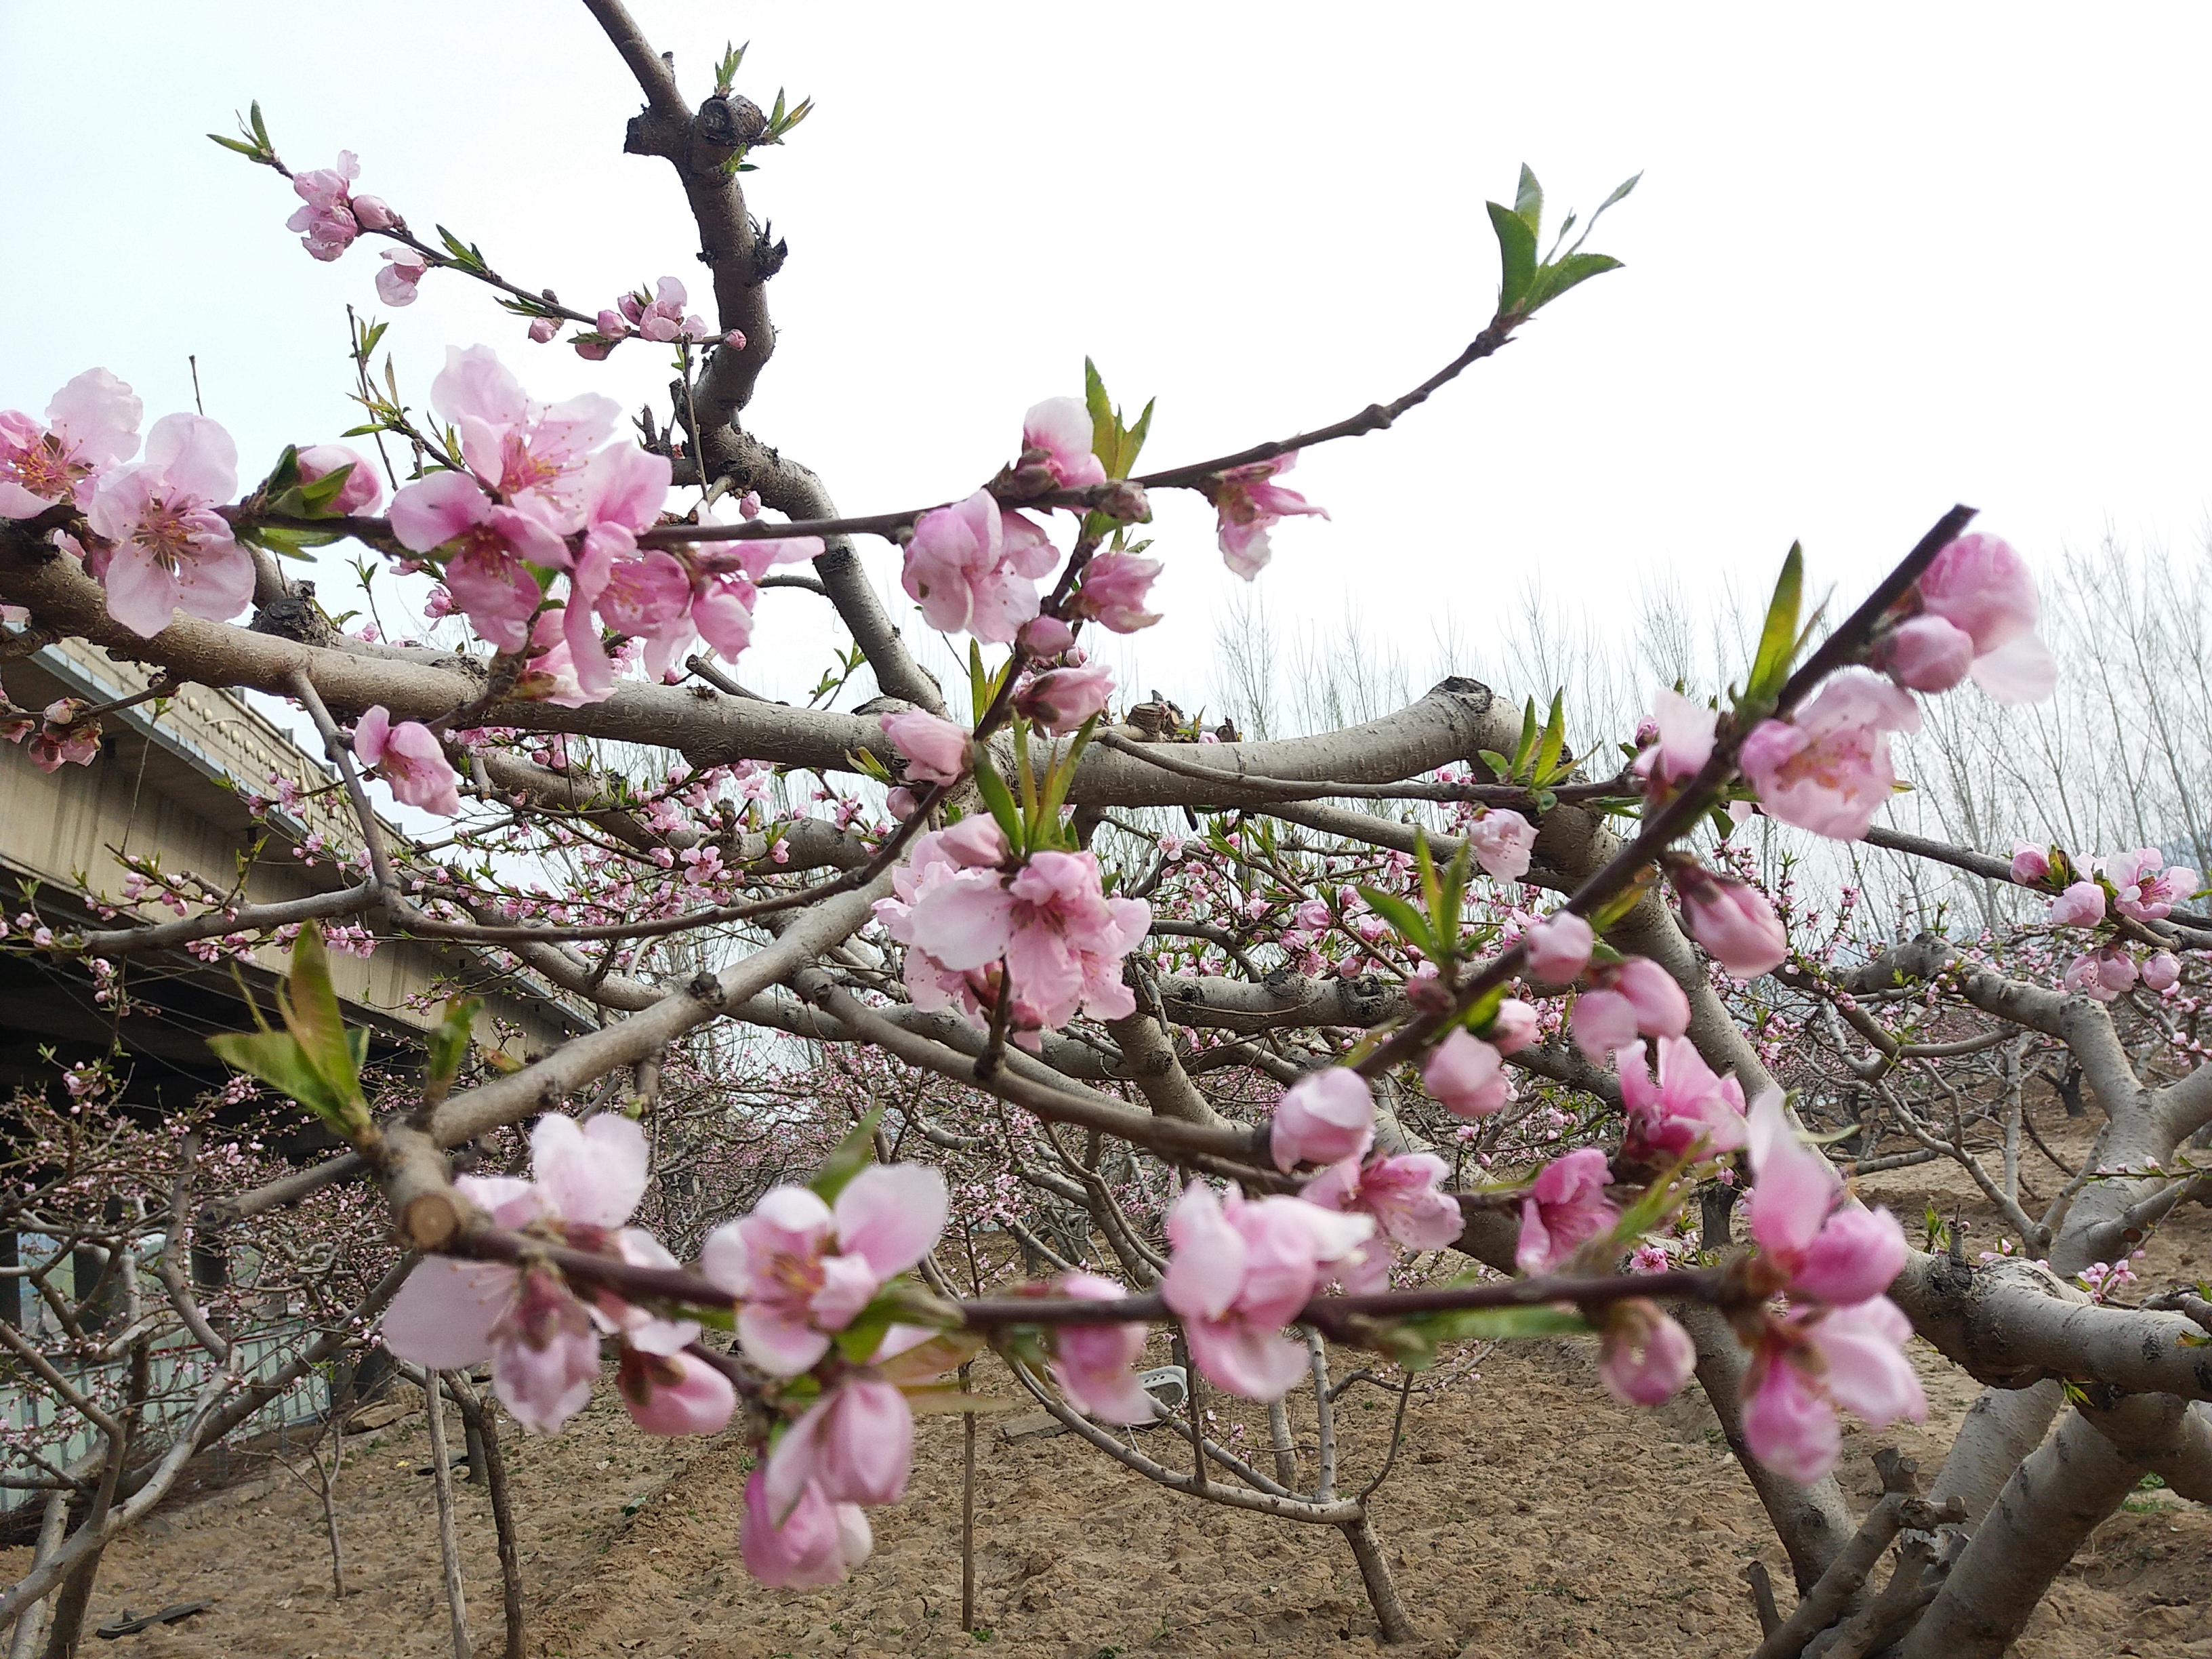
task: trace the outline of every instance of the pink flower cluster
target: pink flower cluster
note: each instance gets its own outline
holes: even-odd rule
[[[333,261],[344,252],[362,229],[387,230],[398,223],[397,216],[377,197],[352,195],[349,185],[359,175],[358,160],[353,151],[340,151],[334,167],[302,172],[293,177],[294,190],[303,204],[287,222],[287,228],[302,233],[301,243],[318,261]]]
[[[576,337],[573,343],[579,355],[593,362],[605,358],[616,344],[634,335],[649,341],[665,343],[681,340],[701,344],[714,339],[717,331],[700,316],[688,310],[688,293],[683,283],[672,275],[659,277],[650,297],[641,290],[620,295],[614,307],[599,312],[595,333]],[[542,334],[533,323],[531,337],[542,343],[550,338],[554,330],[550,319],[539,319],[545,325]],[[742,332],[732,331],[727,343],[740,349],[745,342]]]
[[[1658,1040],[1656,1076],[1647,1066],[1645,1045],[1638,1041],[1615,1053],[1627,1126],[1620,1154],[1625,1163],[1651,1164],[1691,1155],[1711,1156],[1742,1146],[1746,1137],[1742,1089],[1734,1077],[1717,1077],[1687,1036],[1667,1036]]]
[[[553,1433],[586,1405],[599,1373],[601,1337],[616,1335],[625,1348],[622,1394],[634,1419],[650,1433],[712,1432],[720,1428],[734,1410],[734,1390],[720,1372],[684,1352],[699,1335],[696,1322],[659,1318],[602,1290],[581,1299],[553,1269],[433,1255],[419,1262],[384,1316],[383,1340],[398,1357],[433,1369],[465,1369],[490,1359],[495,1391],[517,1419],[533,1431]],[[647,1154],[644,1134],[635,1121],[604,1112],[581,1126],[558,1114],[542,1117],[532,1133],[532,1178],[461,1176],[455,1187],[501,1227],[546,1234],[563,1243],[641,1266],[674,1267],[675,1259],[647,1233],[625,1225],[647,1186]]]
[[[876,913],[892,938],[907,947],[904,978],[918,1007],[957,1007],[975,1018],[1010,994],[1009,1021],[1018,1039],[1035,1044],[1039,1030],[1062,1027],[1081,1010],[1104,1019],[1133,1012],[1134,997],[1122,980],[1120,963],[1151,927],[1151,909],[1143,901],[1103,896],[1097,859],[1088,852],[1038,851],[1011,872],[1006,839],[991,818],[979,815],[917,838],[907,862],[894,872],[895,897],[877,902]]]
[[[988,490],[979,490],[960,503],[924,514],[916,523],[904,554],[902,585],[932,627],[946,633],[966,631],[985,643],[1010,643],[1024,623],[1039,613],[1036,580],[1054,568],[1060,554],[1042,527],[1023,514],[1002,509]]]
[[[2038,702],[2049,696],[2057,683],[2057,663],[2035,631],[2040,601],[2027,563],[2009,544],[1995,536],[1974,532],[1954,541],[1940,551],[1916,585],[1921,611],[1903,622],[1877,647],[1876,662],[1902,685],[1923,692],[1945,692],[1970,675],[1986,693],[2002,702]]]
[[[1755,1102],[1749,1117],[1750,1154],[1755,1172],[1749,1203],[1751,1236],[1782,1280],[1790,1311],[1767,1315],[1745,1382],[1742,1420],[1746,1440],[1760,1461],[1790,1480],[1809,1483],[1832,1469],[1841,1449],[1835,1409],[1850,1409],[1877,1429],[1899,1419],[1923,1421],[1927,1407],[1921,1384],[1900,1350],[1911,1328],[1904,1314],[1882,1294],[1905,1265],[1907,1251],[1901,1228],[1887,1211],[1870,1212],[1846,1203],[1842,1180],[1824,1156],[1800,1141],[1784,1115],[1781,1091],[1773,1089]]]
[[[1234,1189],[1220,1199],[1201,1182],[1193,1181],[1170,1214],[1166,1232],[1173,1252],[1159,1289],[1165,1304],[1181,1319],[1194,1361],[1211,1381],[1231,1392],[1259,1401],[1279,1398],[1304,1374],[1308,1360],[1302,1346],[1284,1338],[1282,1329],[1322,1285],[1359,1265],[1360,1254],[1376,1230],[1372,1216],[1343,1212],[1284,1194],[1248,1200]]]

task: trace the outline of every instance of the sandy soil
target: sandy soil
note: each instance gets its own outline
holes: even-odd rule
[[[570,1659],[762,1659],[778,1655],[944,1655],[994,1650],[1054,1659],[1121,1659],[1143,1654],[1300,1655],[1376,1651],[1374,1626],[1351,1554],[1339,1533],[1198,1504],[1144,1482],[1071,1436],[1007,1442],[988,1419],[977,1443],[978,1632],[959,1629],[960,1419],[923,1419],[908,1503],[876,1514],[877,1553],[847,1585],[808,1594],[762,1590],[744,1577],[735,1544],[743,1452],[732,1443],[656,1442],[632,1431],[610,1390],[560,1438],[509,1437],[536,1654]],[[1596,1387],[1586,1344],[1563,1340],[1495,1350],[1473,1380],[1410,1409],[1411,1442],[1373,1512],[1422,1640],[1407,1656],[1742,1656],[1758,1639],[1741,1571],[1756,1557],[1787,1587],[1783,1556],[1696,1392],[1656,1413],[1618,1408]],[[338,1502],[351,1595],[335,1602],[318,1498],[283,1469],[160,1516],[112,1553],[94,1599],[94,1622],[203,1597],[216,1605],[186,1625],[124,1639],[114,1650],[143,1659],[249,1654],[306,1659],[448,1653],[425,1432],[419,1415],[353,1441]],[[2212,1513],[2162,1494],[2143,1493],[2103,1526],[2057,1585],[2016,1650],[2027,1659],[2212,1658]],[[1847,1435],[1844,1475],[1856,1503],[1878,1490],[1868,1457],[1893,1443],[1933,1471],[1975,1389],[1917,1342],[1933,1411],[1926,1427]],[[477,1653],[498,1653],[502,1641],[495,1553],[483,1489],[459,1486],[471,1628]],[[1868,1182],[1912,1228],[1929,1198],[1992,1238],[1987,1212],[1958,1172],[1929,1164]],[[1389,1443],[1390,1398],[1360,1387],[1341,1413],[1346,1486],[1364,1482]],[[2205,1273],[2212,1229],[2197,1209],[2153,1243],[2148,1276]],[[1264,1415],[1218,1400],[1218,1429],[1265,1446]],[[2066,1152],[2082,1140],[2052,1112],[2045,1133]],[[2045,1164],[2027,1173],[2045,1198],[2056,1183]],[[1163,1432],[1146,1449],[1173,1462]]]

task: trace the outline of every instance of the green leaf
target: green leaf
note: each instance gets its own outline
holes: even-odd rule
[[[1599,215],[1626,198],[1641,180],[1640,171],[1615,188],[1592,215],[1590,222],[1594,226]]]
[[[208,1047],[227,1064],[264,1082],[305,1108],[338,1133],[349,1138],[355,1130],[346,1101],[333,1093],[318,1070],[310,1064],[300,1042],[287,1031],[264,1030],[246,1033],[222,1033],[207,1037]]]
[[[890,1297],[878,1297],[834,1337],[835,1344],[846,1359],[855,1364],[865,1364],[879,1347],[895,1315],[895,1304]]]
[[[1011,848],[1018,854],[1026,849],[1021,816],[1012,796],[1004,781],[1000,778],[988,755],[978,746],[974,780],[985,805],[1006,836]]]
[[[1510,776],[1520,776],[1530,760],[1540,732],[1533,696],[1524,702],[1524,717],[1516,751],[1511,763]]]
[[[1556,691],[1542,734],[1532,775],[1535,781],[1548,781],[1564,746],[1563,688]]]
[[[259,158],[259,148],[254,143],[209,132],[206,136],[214,142],[226,149],[256,160]]]
[[[276,1001],[286,1027],[296,1040],[306,1059],[335,1095],[354,1102],[361,1099],[357,1063],[331,982],[319,922],[311,919],[303,924],[293,946],[290,971],[287,981],[278,988]]]
[[[1526,314],[1524,303],[1536,270],[1536,232],[1516,211],[1492,202],[1486,206],[1501,251],[1501,281],[1497,310],[1501,316],[1511,318]]]
[[[1076,773],[1077,763],[1092,736],[1102,716],[1094,715],[1087,719],[1076,733],[1066,754],[1060,759],[1046,776],[1037,820],[1048,842],[1057,840],[1060,811]]]
[[[1487,750],[1480,750],[1478,756],[1491,769],[1498,781],[1504,782],[1511,779],[1514,770],[1513,763],[1498,752]]]
[[[807,1186],[827,1204],[833,1204],[850,1180],[875,1159],[874,1133],[884,1111],[880,1103],[869,1109],[829,1155]]]
[[[1483,993],[1469,1007],[1462,1018],[1462,1023],[1466,1029],[1478,1035],[1486,1035],[1506,997],[1507,985],[1501,983]]]
[[[988,711],[994,692],[994,682],[985,672],[980,642],[971,637],[969,656],[969,672],[972,706],[971,726],[980,726]]]
[[[1425,917],[1405,900],[1376,889],[1362,886],[1356,890],[1374,910],[1393,927],[1404,939],[1432,960],[1443,955]]]
[[[1803,561],[1801,545],[1794,544],[1784,562],[1771,599],[1746,688],[1745,702],[1749,707],[1762,709],[1771,705],[1786,682],[1799,635],[1798,619],[1802,605]]]
[[[1465,1340],[1498,1340],[1583,1333],[1590,1328],[1581,1314],[1547,1306],[1467,1309],[1415,1316],[1404,1322],[1401,1330],[1409,1328],[1419,1343],[1431,1349],[1445,1342]]]
[[[1585,280],[1620,267],[1621,262],[1609,256],[1574,252],[1541,267],[1532,280],[1523,303],[1524,314],[1531,314]]]
[[[1111,476],[1118,449],[1118,422],[1115,418],[1103,380],[1091,358],[1085,357],[1085,402],[1092,423],[1093,452]]]
[[[482,1005],[478,998],[456,997],[447,1001],[438,1024],[427,1034],[423,1091],[427,1101],[434,1104],[445,1098],[469,1053],[475,1018]]]
[[[1415,861],[1424,903],[1432,921],[1440,931],[1443,920],[1442,914],[1442,891],[1425,829],[1416,827]],[[1445,936],[1439,931],[1437,937]]]
[[[1123,431],[1119,448],[1118,466],[1109,468],[1111,477],[1126,477],[1130,475],[1146,442],[1157,398],[1148,400],[1135,425]]]
[[[1527,164],[1523,163],[1521,168],[1516,191],[1514,212],[1527,222],[1533,236],[1540,232],[1543,204],[1543,192],[1535,175]]]

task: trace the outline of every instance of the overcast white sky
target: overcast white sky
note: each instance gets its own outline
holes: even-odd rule
[[[1399,430],[1309,454],[1295,480],[1335,516],[1285,527],[1264,586],[1275,614],[1328,625],[1348,611],[1426,669],[1441,631],[1476,635],[1527,580],[1620,622],[1650,575],[1762,588],[1793,538],[1848,600],[1955,499],[2040,559],[2106,533],[2189,552],[2203,530],[2211,349],[2201,77],[2212,18],[2202,7],[1121,4],[638,3],[637,13],[696,99],[726,39],[752,40],[741,91],[814,95],[817,113],[748,179],[752,206],[793,248],[772,294],[783,338],[748,422],[823,474],[844,510],[864,513],[965,493],[1009,456],[1030,403],[1079,389],[1086,351],[1130,406],[1159,398],[1149,465],[1198,458],[1333,418],[1407,387],[1452,356],[1490,314],[1498,265],[1482,208],[1531,162],[1559,209],[1591,204],[1632,172],[1646,177],[1592,243],[1629,266],[1577,292]],[[619,153],[637,93],[580,4],[377,4],[0,5],[0,151],[12,159],[0,268],[0,404],[36,410],[73,373],[103,363],[139,388],[152,417],[191,404],[187,353],[255,476],[284,441],[316,441],[347,426],[344,304],[388,315],[404,386],[419,404],[447,343],[493,343],[538,394],[665,398],[665,360],[635,343],[603,366],[531,344],[479,286],[434,274],[410,310],[377,304],[374,242],[318,265],[282,226],[295,202],[282,180],[205,141],[258,96],[281,154],[300,169],[357,150],[363,190],[477,241],[501,272],[587,311],[666,271],[704,291],[694,237],[667,166]],[[1212,623],[1231,595],[1202,502],[1161,503],[1168,622],[1139,641],[1142,673],[1189,706],[1206,700]],[[744,678],[786,690],[817,672],[827,636],[808,595],[775,593]],[[866,544],[887,588],[892,553]]]

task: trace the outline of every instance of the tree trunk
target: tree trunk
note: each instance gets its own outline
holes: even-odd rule
[[[62,1545],[66,1527],[69,1498],[66,1492],[55,1492],[47,1499],[33,1559],[33,1567],[52,1559]],[[47,1603],[43,1599],[21,1611],[9,1650],[9,1659],[33,1659],[45,1629]]]
[[[444,1419],[444,1404],[440,1372],[426,1372],[427,1418],[438,1515],[439,1542],[455,1659],[471,1659],[454,1511],[453,1486]]]
[[[1398,1595],[1379,1540],[1370,1522],[1363,1512],[1358,1521],[1342,1523],[1340,1527],[1352,1549],[1386,1644],[1415,1640],[1415,1632]]]

